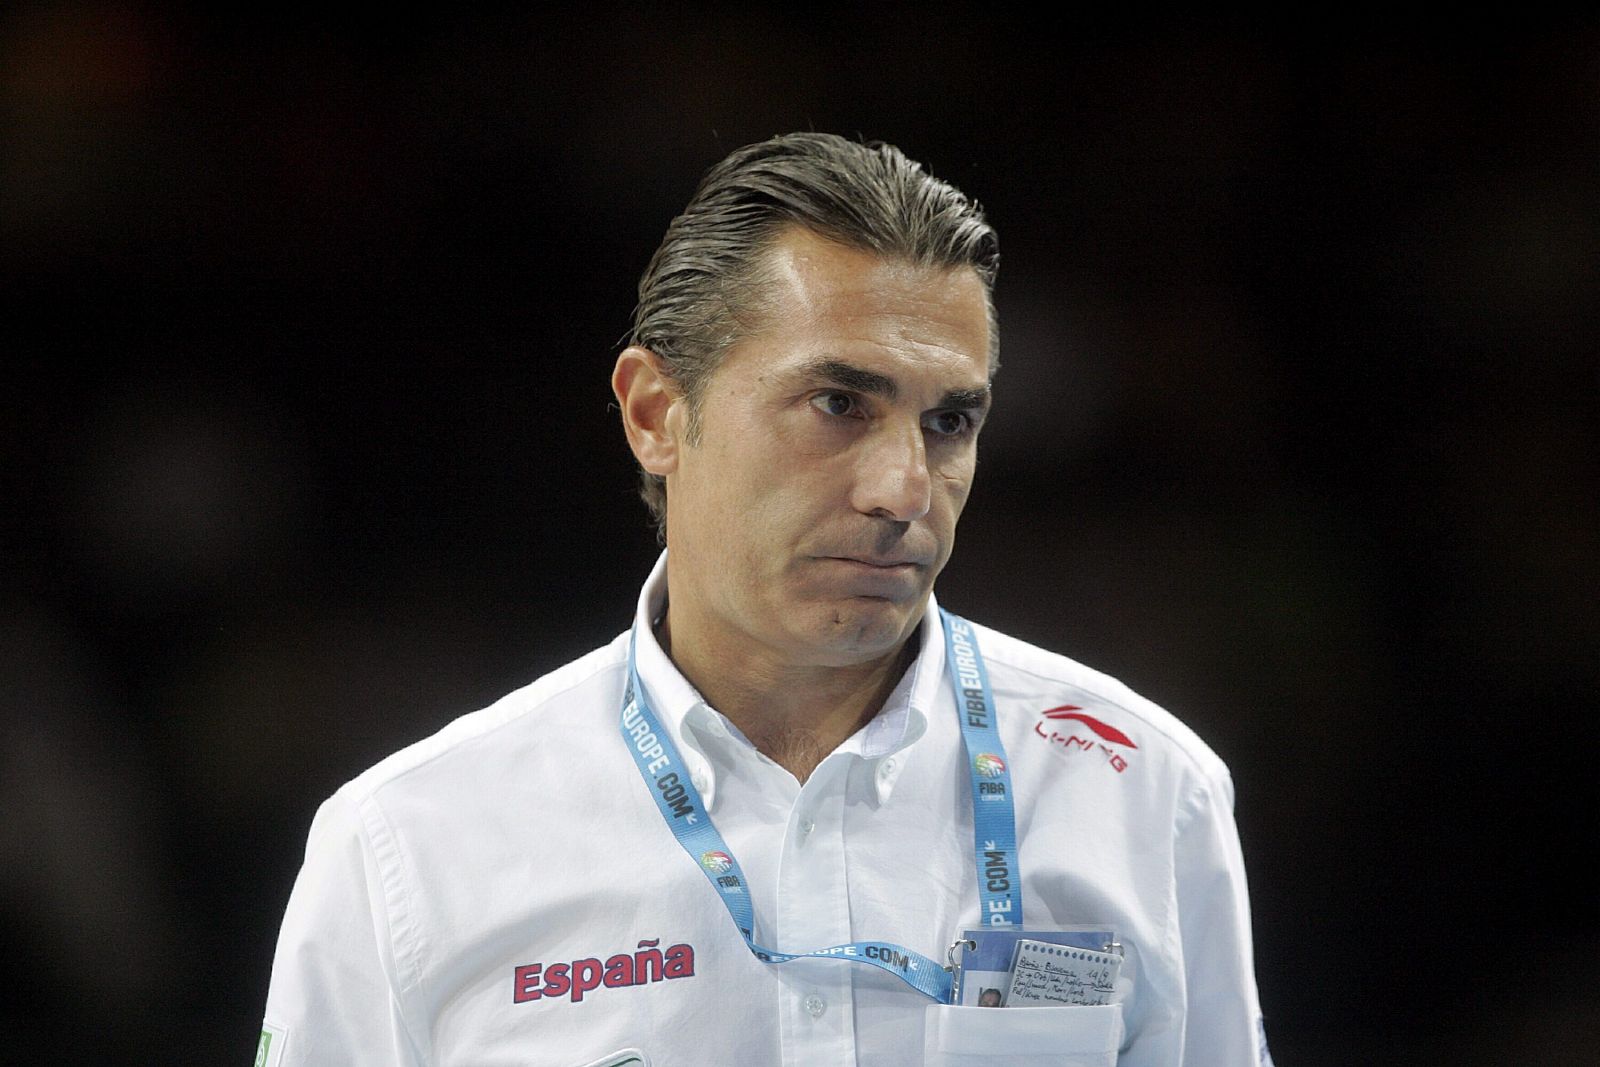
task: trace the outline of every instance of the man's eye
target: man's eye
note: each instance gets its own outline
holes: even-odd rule
[[[839,417],[847,416],[853,414],[857,408],[854,398],[848,393],[833,391],[819,394],[811,400],[813,406],[826,414]]]
[[[965,413],[957,411],[946,411],[931,414],[924,419],[923,424],[926,429],[942,436],[958,436],[966,432],[972,422]]]

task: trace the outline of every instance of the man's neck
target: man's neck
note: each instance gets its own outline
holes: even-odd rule
[[[682,627],[674,634],[670,609],[656,631],[661,647],[711,707],[722,713],[761,751],[804,783],[822,760],[876,715],[894,689],[915,653],[914,636],[880,658],[848,666],[794,665],[760,653],[734,656],[698,638],[696,630]]]

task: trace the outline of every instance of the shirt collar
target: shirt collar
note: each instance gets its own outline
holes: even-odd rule
[[[698,743],[684,727],[691,714],[700,708],[708,708],[698,692],[681,673],[662,649],[655,635],[654,626],[665,610],[667,587],[666,551],[662,551],[639,596],[633,627],[633,653],[640,682],[647,691],[650,705],[657,719],[670,733],[690,772],[692,782],[699,791],[708,811],[714,806],[715,780],[713,767]]]
[[[716,769],[696,738],[698,728],[727,731],[731,725],[709,706],[662,649],[653,628],[665,608],[667,593],[666,551],[662,552],[640,593],[633,627],[634,655],[639,676],[658,720],[671,732],[708,810],[715,808]],[[945,650],[938,606],[931,592],[919,635],[918,654],[877,715],[840,748],[870,764],[879,803],[886,801],[905,765],[909,747],[922,737],[939,696],[944,668]]]

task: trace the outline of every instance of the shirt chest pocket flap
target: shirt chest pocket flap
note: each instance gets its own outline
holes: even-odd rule
[[[1123,1032],[1120,1004],[1093,1006],[1061,1006],[996,1008],[950,1005],[931,1005],[926,1010],[924,1035],[926,1064],[937,1067],[1115,1067]]]

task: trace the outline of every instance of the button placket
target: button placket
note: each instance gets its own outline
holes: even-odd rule
[[[785,839],[779,871],[778,917],[779,949],[807,951],[848,943],[852,938],[842,829],[844,790],[849,765],[838,755],[825,760],[801,789],[791,816],[792,833]],[[789,1000],[793,1028],[786,1028],[782,1062],[788,1067],[809,1067],[812,1063],[855,1064],[855,1041],[851,990],[854,965],[843,960],[796,960]]]

